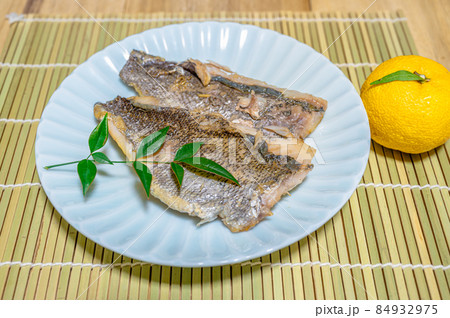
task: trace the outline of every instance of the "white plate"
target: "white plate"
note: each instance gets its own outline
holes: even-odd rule
[[[307,45],[273,31],[247,25],[228,23],[205,22],[172,25],[131,36],[100,51],[74,70],[54,93],[43,113],[38,129],[35,148],[37,169],[43,188],[55,208],[71,225],[91,240],[118,253],[147,262],[175,266],[213,266],[239,262],[264,255],[294,243],[320,227],[334,215],[347,201],[361,179],[369,155],[370,133],[367,117],[362,103],[352,84],[335,65]],[[286,87],[304,72],[291,88],[325,98],[329,105],[323,120],[311,136],[326,164],[317,164],[305,181],[275,206],[273,215],[248,232],[233,234],[219,220],[197,227],[195,219],[171,210],[164,212],[167,207],[156,199],[147,200],[136,174],[127,165],[99,166],[99,172],[85,199],[82,195],[75,165],[49,170],[42,169],[46,165],[82,159],[89,153],[87,141],[90,131],[97,125],[92,110],[94,102],[111,100],[118,95],[127,96],[136,95],[134,91],[121,82],[118,74],[132,49],[142,50],[174,61],[181,61],[189,57],[218,62],[241,74],[261,80],[280,87]],[[109,157],[119,161],[124,157],[111,139],[104,150]]]

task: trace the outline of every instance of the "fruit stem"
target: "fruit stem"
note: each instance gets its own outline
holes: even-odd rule
[[[416,71],[415,70],[414,74],[422,78],[424,80],[418,81],[421,83],[426,82],[428,82],[432,79],[426,77],[424,74],[420,74]]]

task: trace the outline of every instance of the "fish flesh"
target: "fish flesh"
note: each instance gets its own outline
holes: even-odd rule
[[[140,96],[134,98],[134,102],[146,105],[183,108],[194,110],[219,113],[232,124],[243,125],[263,131],[266,136],[276,134],[287,137],[305,138],[315,129],[322,119],[328,103],[324,99],[292,90],[287,90],[273,86],[261,81],[242,76],[233,72],[228,68],[213,62],[203,63],[192,58],[179,63],[167,61],[161,57],[150,55],[139,51],[133,50],[130,54],[129,58],[120,72],[121,79],[136,90]]]
[[[256,129],[232,124],[219,113],[141,103],[133,104],[133,100],[119,97],[106,103],[97,103],[94,107],[94,115],[100,121],[107,113],[109,132],[130,161],[134,160],[137,149],[142,139],[152,133],[170,125],[165,142],[159,151],[146,159],[154,161],[172,161],[178,148],[188,143],[201,141],[205,143],[200,150],[200,155],[216,162],[226,169],[239,181],[239,185],[221,177],[186,165],[183,185],[179,186],[169,164],[147,164],[153,175],[151,194],[161,200],[171,208],[199,218],[201,223],[220,218],[229,229],[234,232],[246,231],[271,214],[271,208],[279,201],[282,196],[302,182],[306,175],[313,167],[311,163],[315,150],[296,138],[265,137]]]

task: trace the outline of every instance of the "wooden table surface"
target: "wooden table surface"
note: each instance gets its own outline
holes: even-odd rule
[[[186,12],[191,11],[200,12],[223,11],[276,11],[281,10],[304,11],[318,11],[325,12],[344,11],[363,12],[366,8],[370,12],[386,10],[402,10],[408,19],[408,24],[420,55],[434,59],[450,70],[450,17],[450,0],[444,0],[296,0],[163,0],[15,0],[1,0],[0,13],[2,17],[11,12],[24,13],[83,15],[88,16],[86,11],[92,14],[106,13],[110,14],[164,12]],[[8,19],[4,18],[0,24],[0,48],[2,48],[9,29]]]

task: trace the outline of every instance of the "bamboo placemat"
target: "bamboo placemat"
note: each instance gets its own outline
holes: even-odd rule
[[[113,39],[90,18],[79,18],[10,15],[11,28],[0,59],[0,292],[2,299],[181,299],[449,299],[449,220],[450,200],[448,184],[450,179],[449,154],[450,143],[422,155],[410,155],[386,149],[372,142],[369,163],[360,184],[350,199],[332,220],[307,238],[269,255],[240,264],[209,268],[182,268],[153,265],[122,257],[109,269],[110,264],[119,256],[87,239],[70,226],[52,207],[39,183],[34,161],[34,140],[41,113],[52,93],[71,71],[95,52],[112,43]],[[117,16],[97,16],[97,21],[116,39],[163,25],[195,20],[221,20],[252,24],[286,34],[322,52],[342,33],[340,37],[324,54],[341,68],[357,89],[378,63],[395,56],[417,53],[405,19],[399,12],[366,14],[349,28],[359,14],[278,12],[254,13],[175,14],[157,13],[149,15]]]

